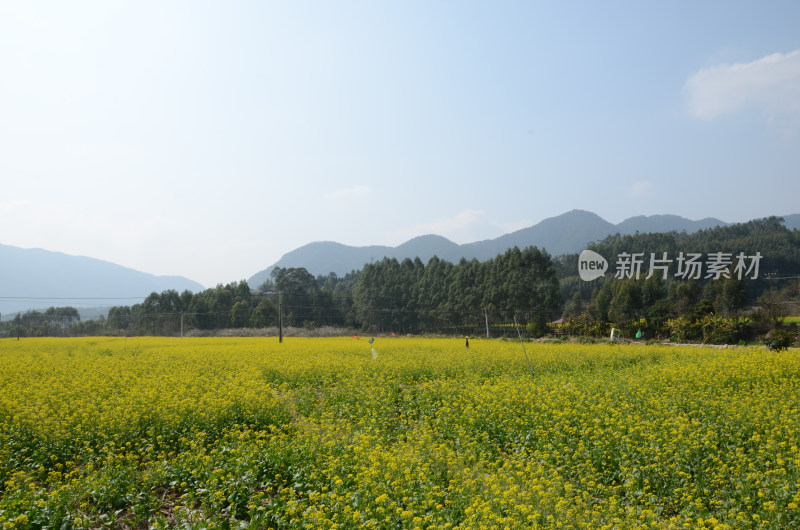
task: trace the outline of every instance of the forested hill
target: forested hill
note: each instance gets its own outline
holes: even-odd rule
[[[655,253],[655,259],[668,260],[667,281],[671,282],[680,275],[678,259],[680,255],[699,254],[704,266],[716,253],[723,253],[731,263],[727,270],[728,278],[721,275],[720,280],[740,280],[734,272],[739,253],[749,257],[759,254],[757,278],[753,279],[757,272],[752,269],[741,287],[746,290],[746,299],[740,300],[744,304],[752,304],[768,289],[786,290],[796,285],[800,274],[800,230],[787,228],[784,218],[772,217],[744,223],[712,228],[691,233],[679,232],[615,235],[587,246],[608,260],[609,272],[603,277],[593,281],[582,281],[578,274],[578,253],[564,256],[555,259],[556,273],[560,280],[562,296],[568,302],[579,291],[584,302],[590,300],[594,292],[603,287],[604,283],[613,282],[618,258],[624,254],[642,254],[641,281],[649,274],[651,253]],[[723,283],[709,280],[707,267],[699,276],[697,292],[698,300],[703,297],[702,290],[714,289]],[[659,270],[656,276],[663,277],[663,271]],[[749,268],[752,260],[748,258],[746,262]]]
[[[453,262],[434,256],[428,260],[385,258],[366,264],[361,270],[340,277],[335,274],[313,276],[306,268],[276,268],[265,290],[253,290],[243,281],[197,292],[170,290],[150,293],[142,303],[111,307],[106,321],[98,325],[110,333],[176,334],[192,330],[202,332],[222,328],[262,328],[279,325],[303,327],[332,326],[376,332],[490,333],[507,333],[519,321],[531,336],[542,336],[559,317],[565,318],[571,333],[607,337],[610,325],[622,330],[628,338],[640,333],[648,338],[673,336],[678,340],[738,341],[762,333],[779,324],[780,304],[800,300],[800,231],[787,229],[780,218],[771,218],[709,229],[690,234],[682,232],[610,236],[589,247],[609,260],[606,276],[587,282],[578,277],[578,253],[554,258],[538,247],[514,247],[485,261],[475,259]],[[6,333],[45,334],[65,330],[58,319],[45,315],[23,315]],[[635,255],[640,259],[641,274],[614,277],[619,257]],[[702,276],[681,276],[682,259],[697,255],[703,266]],[[728,263],[725,274],[709,280],[715,255]],[[651,255],[666,263],[665,270],[647,278]],[[746,261],[746,270],[735,270],[737,261]],[[70,328],[70,333],[88,333],[87,329]],[[708,331],[713,329],[734,331],[720,335]]]
[[[418,258],[425,263],[433,256],[455,263],[462,258],[483,261],[491,259],[514,247],[522,248],[534,246],[545,250],[552,256],[578,252],[591,242],[601,240],[611,234],[620,233],[684,231],[688,233],[726,224],[718,219],[708,218],[695,221],[672,215],[635,216],[615,225],[590,212],[579,210],[572,210],[561,215],[546,219],[535,225],[492,239],[459,245],[441,236],[431,235],[417,237],[397,247],[381,246],[354,247],[334,242],[314,242],[298,248],[284,255],[279,261],[249,278],[248,283],[252,288],[256,288],[269,278],[273,268],[304,268],[314,275],[326,275],[332,272],[340,276],[355,270],[360,270],[365,264],[379,261],[384,258],[394,258],[398,260]]]

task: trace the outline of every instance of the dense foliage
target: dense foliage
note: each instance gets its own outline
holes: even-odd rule
[[[414,332],[429,330],[441,330],[449,327],[480,327],[488,314],[507,323],[518,317],[521,322],[537,321],[543,331],[546,322],[560,315],[561,301],[558,285],[549,255],[533,246],[522,250],[516,247],[490,261],[483,262],[462,260],[457,265],[433,257],[425,267],[420,261],[385,259],[380,262],[366,265],[359,275],[353,290],[353,300],[357,318],[362,325],[373,330]]]
[[[578,277],[578,255],[562,256],[554,262],[565,304],[564,316],[576,333],[604,335],[613,325],[625,335],[633,338],[639,331],[646,338],[673,338],[679,340],[734,343],[759,336],[780,325],[782,317],[794,308],[789,302],[800,298],[800,231],[785,229],[780,219],[775,217],[741,224],[703,230],[690,234],[678,232],[611,236],[588,248],[609,259],[611,271],[604,277],[586,283]],[[678,278],[676,257],[692,253],[707,256],[716,253],[751,256],[761,254],[757,278],[754,272],[739,279],[732,266],[718,278]],[[664,253],[672,259],[665,280],[661,271],[647,279],[644,269],[640,279],[615,277],[613,259],[624,254],[642,253],[646,264],[652,253],[660,258]]]
[[[387,258],[369,264],[340,278],[334,273],[316,278],[303,268],[275,268],[269,281],[253,290],[244,280],[195,293],[170,290],[148,295],[141,304],[112,307],[105,322],[79,322],[74,308],[52,308],[45,313],[32,312],[0,325],[0,333],[25,336],[106,334],[129,335],[181,335],[193,329],[202,332],[224,328],[267,328],[277,326],[350,328],[372,332],[474,334],[509,334],[517,322],[534,338],[555,330],[550,323],[561,317],[565,321],[555,331],[574,335],[607,336],[614,327],[626,338],[665,339],[694,342],[733,343],[761,338],[771,330],[781,327],[784,316],[800,309],[800,231],[786,229],[778,217],[691,233],[615,235],[589,247],[609,260],[609,272],[603,277],[588,282],[579,279],[577,254],[555,258],[535,247],[513,248],[487,261],[464,260],[454,264],[434,256],[428,261]],[[737,271],[735,262],[716,275],[681,275],[679,258],[692,255],[707,257],[722,252],[733,261],[741,255],[759,266]],[[669,256],[669,264],[655,274],[627,275],[614,273],[615,257],[639,255],[644,263]]]
[[[105,332],[116,334],[176,335],[191,329],[204,330],[285,325],[290,326],[334,326],[365,329],[369,331],[426,332],[483,328],[487,321],[508,323],[517,318],[521,324],[534,322],[540,333],[544,333],[546,321],[559,317],[562,305],[558,284],[550,255],[534,247],[521,250],[516,248],[485,262],[463,260],[455,265],[434,256],[427,265],[418,260],[386,258],[340,278],[333,273],[315,278],[304,268],[275,268],[271,280],[253,291],[245,281],[223,285],[197,293],[170,291],[150,294],[140,305],[111,307],[103,326]],[[6,335],[35,335],[25,323],[6,322]]]
[[[13,321],[8,324],[7,327],[13,327],[14,333],[24,330],[24,336],[56,336],[65,334],[66,331],[80,321],[80,316],[78,310],[72,307],[51,307],[43,312],[37,311],[30,311],[16,316]]]
[[[798,351],[771,352],[766,349],[556,344],[530,345],[527,362],[515,341],[473,340],[466,351],[462,340],[379,338],[373,343],[351,339],[207,339],[131,338],[5,340],[0,345],[0,524],[5,528],[497,528],[564,527],[597,528],[794,528],[800,526],[800,377]]]

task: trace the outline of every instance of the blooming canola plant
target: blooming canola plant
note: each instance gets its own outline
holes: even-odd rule
[[[363,528],[626,527],[786,528],[800,525],[800,408],[800,356],[793,350],[774,353],[764,349],[602,344],[532,344],[526,361],[517,341],[473,339],[466,351],[463,339],[381,338],[379,356],[372,356],[372,344],[348,337],[324,339],[229,338],[225,339],[121,338],[8,340],[0,348],[0,523],[4,528],[73,527],[222,527]]]

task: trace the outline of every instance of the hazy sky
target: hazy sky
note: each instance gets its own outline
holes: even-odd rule
[[[332,240],[351,245],[397,245],[415,236],[436,232],[460,244],[494,237],[576,208],[590,210],[615,223],[633,215],[673,213],[692,219],[715,217],[731,222],[800,211],[800,2],[508,2],[424,1],[304,2],[280,2],[1,2],[0,12],[0,243],[96,257],[150,273],[184,275],[207,286],[245,279],[275,262],[285,253],[312,241]]]

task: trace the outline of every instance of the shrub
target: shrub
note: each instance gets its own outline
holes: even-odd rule
[[[793,334],[785,330],[777,329],[769,332],[763,341],[764,343],[770,350],[777,351],[785,350],[793,344],[795,338]]]
[[[719,344],[736,344],[750,333],[752,322],[751,318],[735,316],[726,318],[714,313],[703,316],[701,323],[704,343]]]

